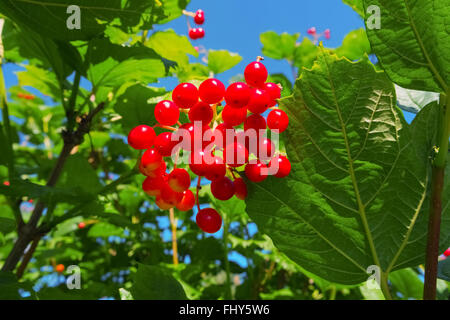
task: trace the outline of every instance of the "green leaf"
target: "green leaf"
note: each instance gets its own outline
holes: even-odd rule
[[[114,0],[80,0],[75,2],[71,0],[38,0],[34,1],[22,0],[5,0],[0,2],[0,12],[4,14],[19,24],[26,26],[34,31],[51,38],[63,40],[87,40],[96,37],[102,33],[107,23],[113,23],[124,28],[137,26],[154,19],[153,12],[155,4],[154,0],[143,1],[137,0],[126,1]],[[68,7],[75,4],[80,8],[80,29],[69,29],[66,22],[73,13],[67,13]]]
[[[15,300],[24,299],[20,295],[19,291],[22,290],[32,291],[29,285],[23,283],[19,283],[16,277],[13,273],[7,272],[0,272],[0,300]],[[32,292],[32,297],[27,299],[34,299],[34,295]]]
[[[423,295],[423,282],[419,278],[418,274],[411,268],[400,270],[394,272],[389,275],[389,280],[393,286],[393,291],[396,291],[400,293],[402,299],[408,299],[412,298],[417,300],[421,300]]]
[[[448,23],[447,18],[450,14],[450,7],[446,1],[438,0],[419,0],[415,1],[399,0],[364,0],[365,8],[375,5],[380,8],[381,16],[381,28],[377,29],[370,25],[371,19],[369,15],[366,17],[367,33],[373,49],[385,71],[394,82],[403,88],[436,92],[445,92],[449,89],[450,73],[450,61],[448,57],[448,50],[450,46],[450,39],[447,27]]]
[[[293,34],[293,35],[286,33],[278,34],[273,31],[268,31],[260,35],[260,40],[263,45],[262,53],[265,57],[269,57],[275,59],[281,60],[282,59],[286,59],[290,61],[294,60],[294,51],[296,47],[296,42],[300,35],[299,33]]]
[[[124,229],[108,223],[104,222],[101,222],[97,223],[89,229],[88,234],[89,237],[94,237],[92,238],[100,237],[119,236],[123,236],[124,234]]]
[[[130,292],[123,288],[119,288],[119,292],[121,300],[134,300],[133,297]]]
[[[301,43],[295,48],[294,57],[294,65],[300,70],[303,68],[312,68],[313,64],[317,57],[318,51],[318,47],[312,43],[310,39],[305,37]]]
[[[438,262],[438,278],[446,281],[450,281],[450,259],[448,258],[445,259]]]
[[[208,57],[208,67],[214,74],[218,74],[226,71],[232,68],[238,64],[242,61],[242,57],[236,53],[232,53],[226,50],[209,50]]]
[[[363,0],[343,0],[344,3],[348,5],[354,10],[362,17],[364,17],[365,16],[364,11]]]
[[[59,98],[61,93],[59,88],[57,78],[56,80],[55,74],[49,71],[32,65],[25,66],[26,71],[17,72],[18,81],[20,86],[28,86],[33,87],[38,90],[45,95],[55,98],[57,97]]]
[[[340,47],[335,50],[336,54],[340,57],[344,56],[350,60],[357,60],[362,58],[366,54],[370,54],[371,50],[370,43],[367,37],[366,31],[362,27],[361,29],[355,30],[346,35]]]
[[[194,48],[191,43],[186,36],[180,36],[175,33],[172,29],[169,30],[156,32],[147,40],[146,45],[151,48],[157,53],[164,58],[169,60],[174,61],[179,65],[181,64],[185,65],[189,63],[188,54],[198,58],[198,52]]]
[[[430,103],[434,101],[439,101],[439,94],[437,93],[422,91],[405,89],[395,84],[396,93],[397,97],[398,106],[405,111],[417,114],[420,110]]]
[[[71,188],[80,189],[87,193],[95,194],[100,190],[102,186],[99,181],[97,174],[90,164],[87,159],[86,159],[80,155],[73,155],[67,160],[58,182],[57,187],[66,187]]]
[[[367,58],[355,63],[338,58],[322,49],[317,62],[310,71],[305,70],[296,83],[293,97],[281,99],[281,105],[288,113],[291,123],[285,135],[286,148],[292,164],[291,175],[284,179],[269,178],[261,184],[250,184],[246,210],[260,229],[271,237],[276,247],[305,269],[329,281],[346,284],[357,284],[367,279],[366,269],[372,265],[379,265],[386,272],[413,265],[424,259],[424,243],[417,241],[418,234],[414,233],[416,219],[426,201],[428,177],[426,155],[418,158],[416,150],[422,141],[414,141],[400,110],[395,107],[395,92],[392,84],[383,72],[377,72]]]
[[[165,90],[160,88],[151,88],[140,85],[136,85],[127,89],[125,93],[119,97],[115,108],[116,112],[120,114],[122,117],[121,123],[126,130],[130,130],[136,126],[142,124],[151,125],[156,122],[154,114],[154,107],[156,103],[149,102],[149,99],[161,96],[165,93]]]
[[[90,59],[91,65],[88,72],[88,79],[93,82],[93,86],[97,88],[102,86],[116,88],[128,83],[133,83],[140,82],[145,84],[157,81],[157,79],[166,75],[166,71],[170,64],[166,65],[155,51],[149,48],[137,45],[138,46],[129,47],[113,44],[104,39],[92,41],[92,49],[90,53]]]
[[[140,264],[139,263],[137,272],[134,277],[132,286],[130,291],[135,300],[183,300],[187,299],[182,286],[170,273],[160,267]]]

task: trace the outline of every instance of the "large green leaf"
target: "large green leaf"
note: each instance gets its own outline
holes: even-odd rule
[[[117,0],[80,0],[75,2],[71,0],[4,0],[0,2],[0,12],[4,14],[20,24],[28,27],[39,33],[52,38],[64,40],[86,40],[94,37],[102,33],[107,23],[113,23],[124,28],[131,27],[143,24],[154,19],[153,14],[157,12],[161,14],[160,10],[156,10],[156,1],[152,0],[143,1],[139,0],[131,0],[127,1]],[[80,8],[80,16],[81,28],[70,30],[67,26],[67,20],[71,15],[71,13],[67,13],[68,7],[75,4]]]
[[[422,299],[423,293],[423,282],[419,279],[419,275],[414,270],[410,268],[405,269],[396,271],[392,273],[389,277],[389,279],[393,287],[393,291],[397,293],[398,296],[403,299],[410,299],[412,298],[418,300]]]
[[[226,71],[232,68],[242,61],[242,57],[236,53],[232,53],[226,50],[209,50],[208,57],[208,67],[214,74],[218,74]]]
[[[156,123],[154,112],[154,107],[156,103],[149,102],[149,99],[163,95],[166,90],[159,88],[151,88],[140,85],[136,85],[127,89],[125,93],[119,97],[115,109],[122,117],[121,123],[126,130],[130,130],[134,127],[138,125],[144,124],[152,126]]]
[[[364,13],[363,0],[343,0],[343,2],[351,7],[362,17],[364,17],[365,14]]]
[[[384,272],[416,264],[423,260],[424,244],[419,233],[415,232],[417,219],[426,201],[428,176],[426,151],[432,147],[420,148],[424,143],[432,143],[424,138],[412,139],[411,129],[405,121],[400,110],[395,105],[395,92],[392,84],[383,72],[377,72],[367,58],[355,63],[342,59],[321,49],[318,60],[310,71],[305,70],[295,85],[294,96],[281,100],[281,105],[287,110],[291,122],[285,137],[287,152],[292,164],[291,175],[284,179],[269,178],[261,184],[250,184],[247,211],[261,229],[271,237],[278,248],[307,270],[327,280],[347,284],[356,284],[367,279],[366,269],[371,265],[379,265]],[[417,125],[428,125],[427,121],[419,121]],[[420,219],[422,227],[426,227],[425,219]]]
[[[311,68],[313,64],[317,57],[318,48],[310,39],[305,37],[301,43],[297,45],[294,51],[294,64],[298,69],[305,68]]]
[[[381,28],[377,29],[367,25],[367,33],[373,49],[390,78],[396,83],[404,88],[436,92],[448,91],[450,79],[450,60],[447,55],[450,50],[450,39],[448,27],[448,18],[450,14],[450,2],[439,0],[363,0],[366,8],[373,5],[379,6],[381,14]]]
[[[278,34],[273,31],[268,31],[260,35],[260,40],[263,45],[262,52],[264,56],[269,57],[275,59],[286,59],[292,61],[294,60],[294,51],[296,47],[296,42],[300,35],[299,33],[293,34],[293,35],[286,33]]]
[[[92,41],[92,51],[89,53],[91,65],[88,71],[88,78],[93,84],[95,88],[102,86],[116,88],[131,83],[140,82],[146,84],[151,82],[155,82],[158,78],[165,76],[167,69],[171,65],[167,60],[163,60],[155,51],[149,48],[141,46],[128,47],[114,44],[105,39]]]
[[[371,54],[371,49],[370,44],[366,34],[365,30],[361,28],[361,29],[351,31],[344,39],[340,47],[336,49],[336,54],[339,56],[344,56],[351,60],[357,60],[361,58],[366,54]]]
[[[172,61],[176,61],[178,65],[185,65],[189,63],[188,54],[198,58],[198,52],[194,48],[186,36],[177,35],[172,29],[169,30],[156,32],[147,40],[146,45],[151,48],[157,53],[163,57]]]
[[[418,113],[420,110],[433,101],[439,101],[439,94],[431,92],[415,90],[405,89],[397,85],[395,85],[396,92],[397,96],[397,100],[399,107],[408,112],[414,113]]]
[[[182,286],[172,275],[165,270],[159,267],[139,264],[137,272],[134,277],[133,285],[130,291],[135,300],[182,300],[187,298]]]

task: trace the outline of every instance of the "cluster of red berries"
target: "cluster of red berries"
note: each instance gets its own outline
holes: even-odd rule
[[[267,127],[272,131],[271,139],[288,128],[289,119],[286,113],[275,106],[281,95],[281,86],[267,81],[268,75],[267,68],[258,60],[247,65],[244,74],[246,83],[240,82],[233,83],[227,89],[219,80],[211,78],[202,82],[198,89],[193,83],[181,83],[173,91],[171,100],[163,100],[156,104],[154,112],[157,124],[152,127],[145,125],[140,125],[131,130],[128,137],[128,144],[136,150],[145,150],[139,162],[140,172],[146,176],[142,188],[148,195],[156,197],[156,205],[164,210],[176,207],[179,211],[190,211],[196,203],[199,211],[196,217],[197,224],[204,232],[213,233],[218,231],[222,224],[222,218],[216,210],[209,208],[200,210],[198,193],[202,176],[211,181],[211,194],[219,200],[225,201],[235,196],[243,201],[247,195],[247,187],[245,182],[239,175],[243,173],[252,182],[262,182],[269,174],[282,179],[290,173],[291,165],[287,157],[275,152],[275,144],[266,137]],[[191,172],[198,176],[196,196],[191,190],[191,176],[186,169],[177,167],[180,155],[185,158]],[[163,157],[172,157],[174,168],[167,173],[167,165]],[[186,113],[190,121],[182,125],[179,121],[181,112]],[[153,129],[156,127],[168,130],[157,135]],[[238,172],[238,168],[244,166],[245,170]],[[226,105],[221,105],[224,100]]]
[[[205,21],[204,11],[200,9],[195,12],[196,13],[185,11],[183,11],[183,15],[184,14],[188,17],[192,17],[196,25],[203,25]],[[191,27],[188,19],[188,23],[189,37],[193,40],[200,39],[204,37],[205,35],[205,31],[204,29],[200,27],[196,27],[192,28]]]

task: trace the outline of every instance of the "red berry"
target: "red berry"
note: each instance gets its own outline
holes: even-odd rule
[[[133,148],[139,150],[148,149],[153,146],[154,140],[156,135],[153,128],[149,126],[145,125],[139,125],[131,130],[128,136],[128,144]]]
[[[60,264],[56,265],[55,269],[58,273],[62,273],[65,269],[65,266],[63,264]]]
[[[209,140],[203,137],[206,135],[207,131],[211,130],[207,124],[203,124],[203,125],[200,129],[196,128],[196,124],[190,123],[184,123],[179,129],[176,133],[176,137],[178,137],[178,141],[183,141],[181,146],[183,150],[190,151],[200,149],[202,149],[212,143],[213,137],[212,131]]]
[[[212,164],[208,164],[207,166],[207,170],[205,176],[207,179],[212,181],[219,178],[224,177],[226,173],[226,166],[222,158],[218,157],[214,157],[214,161]]]
[[[249,158],[249,154],[247,148],[243,145],[239,143],[231,143],[224,148],[223,154],[224,160],[227,165],[231,167],[238,167],[247,163]]]
[[[197,33],[197,38],[203,38],[205,35],[205,30],[202,28],[198,28]]]
[[[153,171],[159,167],[160,167],[162,160],[162,156],[156,149],[152,148],[147,150],[146,150],[142,156],[141,161],[142,168],[147,172]]]
[[[264,90],[254,88],[253,90],[252,88],[251,96],[250,100],[248,104],[248,110],[253,113],[256,114],[260,114],[266,111],[270,106],[271,100],[269,94]]]
[[[165,180],[163,176],[159,176],[157,177],[153,177],[155,178],[148,177],[144,180],[142,184],[142,188],[145,193],[150,196],[160,196],[162,187],[166,184]]]
[[[168,100],[163,100],[158,103],[155,107],[154,113],[156,119],[159,124],[169,126],[173,125],[177,123],[179,119],[180,113],[179,107],[173,102]]]
[[[249,116],[248,116],[244,122],[244,130],[246,131],[251,129],[255,130],[257,135],[259,135],[261,129],[262,130],[266,130],[266,120],[261,115],[257,114],[253,114]]]
[[[244,180],[242,178],[238,178],[234,180],[235,194],[236,197],[241,200],[245,200],[248,194],[247,187]]]
[[[192,122],[196,121],[200,121],[204,124],[209,124],[212,120],[214,115],[213,110],[209,104],[200,101],[194,106],[189,110],[188,116],[190,121]]]
[[[139,168],[141,173],[148,177],[150,177],[152,178],[165,175],[167,167],[166,163],[163,161],[161,161],[159,167],[158,167],[155,169],[149,170],[142,167],[142,164],[140,164]]]
[[[194,22],[199,25],[202,25],[204,23],[205,19],[203,10],[199,9],[196,13],[194,18]]]
[[[191,190],[187,190],[183,192],[183,197],[181,201],[176,205],[176,208],[181,211],[188,211],[192,209],[194,207],[195,203],[195,198],[193,193]]]
[[[224,148],[227,145],[233,141],[234,141],[235,134],[235,130],[232,126],[225,123],[221,123],[215,128],[213,133],[215,145],[220,149]],[[230,136],[230,141],[227,141],[227,134],[231,135]]]
[[[168,210],[175,207],[175,206],[164,201],[161,196],[157,196],[155,201],[156,205],[162,210]]]
[[[267,123],[268,127],[272,130],[278,130],[280,134],[281,133],[287,129],[289,123],[289,119],[287,115],[284,111],[277,109],[276,110],[272,110],[269,114],[267,118]]]
[[[201,230],[202,229],[204,232],[211,233],[215,233],[220,230],[222,223],[222,219],[220,215],[219,215],[217,211],[211,208],[206,208],[201,210],[197,213],[196,220],[197,224]]]
[[[250,163],[246,165],[245,169],[245,173],[247,177],[250,181],[256,182],[256,183],[264,181],[267,177],[267,174],[262,171],[267,171],[267,166],[263,163],[259,161],[256,163]]]
[[[228,105],[234,108],[240,108],[244,107],[249,103],[251,91],[247,84],[241,82],[237,82],[232,84],[227,88],[225,95],[225,100],[227,104]]]
[[[161,192],[161,197],[164,202],[174,207],[175,206],[181,201],[183,197],[183,193],[174,191],[168,184],[166,184],[162,187]]]
[[[443,252],[444,256],[449,257],[450,255],[450,248],[448,248],[444,253]]]
[[[227,177],[223,177],[219,178],[212,181],[211,186],[211,192],[215,198],[216,198],[220,200],[225,201],[229,199],[233,196],[235,192],[235,188],[232,180],[231,180]]]
[[[280,99],[281,95],[281,89],[277,84],[268,82],[267,84],[266,82],[263,89],[269,94],[271,100],[270,105],[271,108],[277,104],[277,100]]]
[[[247,84],[253,87],[262,87],[266,81],[268,77],[268,73],[266,67],[261,63],[256,61],[251,63],[245,68],[244,75]]]
[[[193,28],[189,30],[189,37],[194,40],[196,39],[203,38],[205,36],[205,32],[203,28]]]
[[[269,161],[273,156],[275,152],[275,148],[276,148],[274,144],[270,139],[266,138],[262,138],[259,142],[258,145],[257,156],[260,160],[265,161]]]
[[[181,108],[190,108],[194,106],[198,101],[199,94],[197,89],[196,86],[190,83],[180,83],[174,90],[172,94],[172,98],[174,103]]]
[[[231,107],[228,105],[226,105],[223,110],[222,113],[222,118],[225,123],[230,126],[235,126],[239,125],[245,121],[247,114],[247,108],[243,107],[244,108],[235,108]]]
[[[177,143],[176,141],[171,141],[172,133],[172,132],[165,132],[160,134],[155,138],[154,142],[154,146],[157,151],[164,157],[172,156],[172,152]]]
[[[208,167],[207,160],[207,156],[203,150],[195,150],[195,151],[191,153],[189,166],[192,172],[197,175],[200,176],[205,176],[207,172]]]
[[[276,177],[281,178],[288,176],[291,170],[291,164],[289,160],[284,156],[280,155],[276,157],[275,157],[270,161],[269,165],[269,169],[274,170],[276,170],[277,162],[278,164],[278,168],[277,172],[274,174],[272,174]]]
[[[221,102],[224,97],[225,93],[225,88],[224,84],[220,81],[216,79],[208,79],[204,81],[203,81],[199,88],[199,96],[202,101],[209,104],[216,104]]]
[[[3,185],[8,186],[10,186],[10,182],[9,181],[5,181],[4,180]]]
[[[78,223],[78,228],[81,229],[85,228],[86,226],[87,225],[83,222],[79,222],[81,223]]]
[[[191,181],[190,176],[187,170],[179,168],[175,168],[169,175],[168,178],[168,183],[169,185],[174,191],[179,192],[183,192],[190,188]]]

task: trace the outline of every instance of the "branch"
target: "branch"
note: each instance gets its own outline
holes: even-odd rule
[[[431,200],[427,238],[426,257],[425,275],[424,284],[424,292],[423,296],[424,300],[436,300],[437,278],[437,271],[439,251],[440,230],[442,211],[442,194],[444,189],[445,169],[448,156],[448,152],[450,133],[450,91],[445,95],[441,94],[441,122],[439,142],[439,151],[433,163],[431,187]]]

